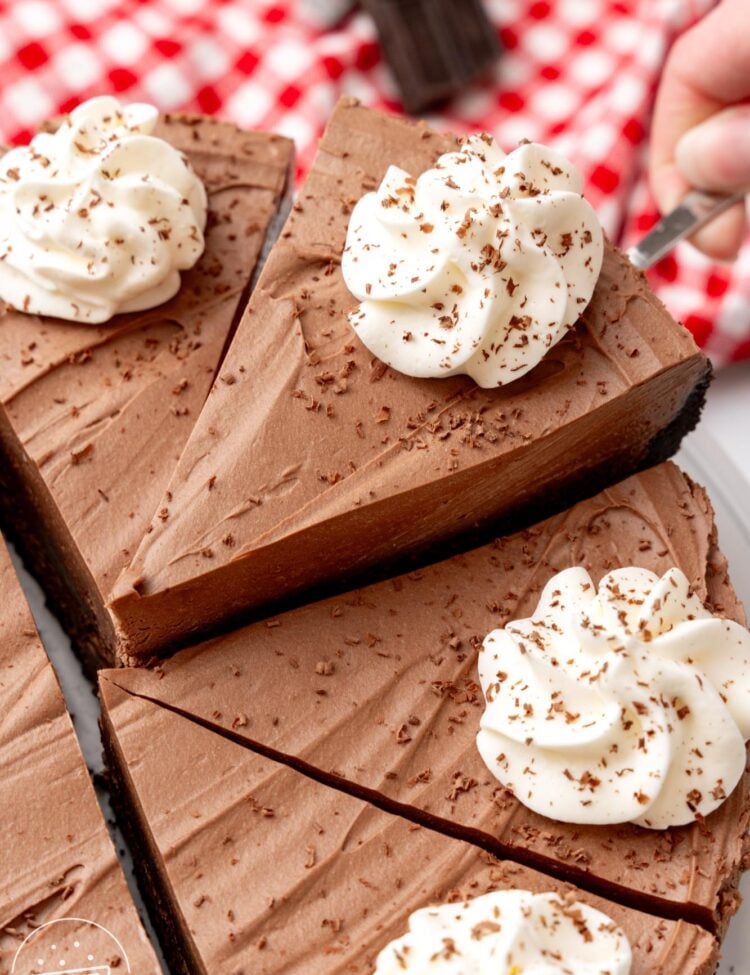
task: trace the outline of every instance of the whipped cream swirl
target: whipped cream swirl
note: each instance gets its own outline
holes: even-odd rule
[[[525,143],[507,156],[487,134],[469,137],[458,150],[444,155],[417,179],[391,165],[377,191],[363,196],[353,209],[341,266],[347,287],[362,303],[349,319],[363,344],[383,362],[408,375],[422,378],[469,374],[481,387],[498,387],[529,372],[575,323],[591,299],[603,258],[603,234],[595,212],[581,194],[581,177],[569,162],[545,146]]]
[[[102,95],[79,105],[53,133],[38,133],[29,146],[12,149],[0,161],[0,298],[18,310],[89,323],[103,323],[117,313],[146,309],[163,303],[179,291],[180,271],[192,267],[203,252],[207,202],[205,188],[182,154],[166,141],[151,134],[159,118],[156,108],[145,104],[122,105],[116,98]]]
[[[482,758],[496,777],[525,805],[546,817],[565,822],[602,825],[629,822],[656,829],[678,826],[708,815],[728,797],[745,771],[745,742],[750,736],[750,633],[736,622],[711,616],[679,569],[672,568],[661,577],[638,567],[621,568],[603,577],[597,590],[585,568],[575,567],[556,574],[545,586],[533,618],[513,622],[487,636],[479,656],[479,674],[486,701],[477,742]]]
[[[466,901],[421,909],[410,916],[408,933],[382,950],[377,959],[374,975],[486,975],[490,973],[507,975],[630,975],[632,955],[627,937],[606,915],[584,903],[550,893],[536,894],[526,891],[501,890],[488,893]]]

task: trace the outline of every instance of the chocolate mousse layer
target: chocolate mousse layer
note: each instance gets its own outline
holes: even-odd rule
[[[186,153],[208,190],[209,214],[205,252],[196,266],[182,276],[181,290],[170,302],[147,311],[119,316],[99,327],[28,315],[5,308],[0,312],[0,517],[45,586],[89,669],[114,660],[114,630],[106,604],[117,576],[133,555],[151,520],[166,516],[159,502],[213,382],[232,332],[247,300],[254,275],[281,204],[292,159],[292,144],[279,136],[242,131],[230,124],[205,118],[166,117],[157,133]]]
[[[162,971],[148,942],[130,895],[97,801],[54,671],[40,642],[30,613],[3,542],[0,538],[0,790],[2,813],[0,820],[0,972],[9,973],[17,956],[16,973],[59,969],[59,955],[46,957],[44,932],[23,944],[42,925],[60,921],[54,927],[60,947],[75,940],[101,963],[109,963],[113,971],[158,975]],[[41,955],[47,967],[34,967]],[[120,941],[119,949],[108,934]]]
[[[184,651],[154,670],[132,669],[104,673],[104,680],[188,715],[223,734],[408,817],[627,904],[667,917],[683,918],[721,932],[738,905],[737,882],[746,857],[746,834],[750,818],[750,779],[746,775],[728,799],[706,819],[692,825],[660,831],[627,824],[612,827],[567,825],[531,812],[500,785],[481,760],[475,740],[484,706],[477,670],[477,651],[487,633],[510,620],[532,615],[541,589],[555,572],[573,565],[586,566],[595,582],[614,567],[636,565],[661,573],[677,565],[712,612],[742,622],[745,616],[728,579],[726,563],[718,547],[711,506],[703,490],[669,463],[628,479],[531,528],[421,570],[292,611]]]
[[[581,900],[606,913],[628,935],[633,951],[632,975],[710,975],[718,957],[716,939],[690,923],[663,920],[587,894],[526,867],[500,861],[473,846],[414,824],[317,782],[170,711],[119,688],[114,673],[101,681],[104,742],[120,816],[130,833],[144,889],[165,944],[170,970],[176,973],[232,973],[240,975],[372,975],[378,951],[406,931],[410,913],[429,904],[458,900],[500,889],[553,891]]]
[[[217,386],[193,432],[146,537],[116,588],[113,606],[123,659],[135,662],[270,601],[384,563],[402,565],[402,556],[491,521],[518,528],[535,508],[540,516],[671,454],[698,417],[710,368],[688,333],[672,319],[625,257],[609,245],[594,298],[577,327],[529,375],[503,388],[485,390],[466,377],[416,380],[387,368],[363,347],[346,317],[358,305],[343,283],[340,261],[352,205],[377,185],[391,163],[419,175],[456,142],[421,125],[379,114],[344,99],[333,114],[312,169],[264,271],[222,367]]]

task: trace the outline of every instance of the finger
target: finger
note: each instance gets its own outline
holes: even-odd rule
[[[689,184],[697,188],[718,192],[733,192],[750,188],[750,104],[723,110],[687,132],[677,143],[675,149],[675,163],[680,173]]]
[[[689,191],[691,187],[674,161],[668,161],[651,172],[651,189],[662,214],[667,213],[675,207]]]
[[[690,243],[711,259],[723,262],[728,262],[735,259],[744,241],[746,226],[746,210],[744,204],[738,204],[728,210],[712,221],[690,238]]]
[[[712,11],[679,38],[670,55],[676,75],[689,88],[699,92],[713,102],[727,105],[739,102],[750,96],[750,76],[746,70],[750,56],[750,7],[745,0],[722,0]]]
[[[677,41],[668,58],[656,102],[653,122],[650,169],[653,191],[662,210],[669,209],[687,188],[674,167],[674,154],[677,143],[685,133],[728,105],[750,96],[750,73],[745,69],[750,60],[750,30],[743,29],[742,24],[750,24],[750,7],[745,0],[724,0],[711,13]]]
[[[746,228],[746,213],[744,205],[740,204],[729,209],[691,237],[689,242],[709,257],[719,261],[731,261],[736,257],[743,242]],[[659,193],[657,197],[663,214],[676,207],[691,187],[675,164],[668,164],[657,172],[653,181],[655,197]]]

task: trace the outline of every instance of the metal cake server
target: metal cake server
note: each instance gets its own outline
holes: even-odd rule
[[[731,195],[726,195],[694,190],[686,195],[677,207],[664,216],[644,237],[640,242],[628,251],[628,257],[636,267],[645,270],[660,260],[676,246],[680,241],[694,233],[735,204],[744,201],[746,195],[744,191]]]

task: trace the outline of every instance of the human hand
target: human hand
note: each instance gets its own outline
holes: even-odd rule
[[[705,18],[678,39],[671,50],[657,96],[653,122],[650,170],[652,188],[662,213],[672,209],[691,187],[729,194],[746,188],[750,194],[750,24],[750,3],[746,0],[723,0]],[[744,238],[747,222],[745,205],[738,203],[690,238],[693,244],[710,257],[721,260],[730,260],[736,257]]]

